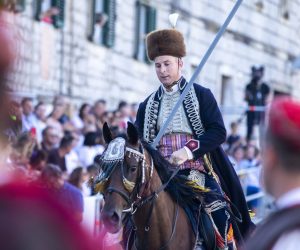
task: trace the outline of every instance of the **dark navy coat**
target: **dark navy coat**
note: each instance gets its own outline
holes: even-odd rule
[[[196,159],[208,153],[211,158],[213,167],[220,180],[222,188],[231,201],[236,207],[240,213],[242,218],[242,223],[238,224],[238,226],[242,236],[246,236],[247,232],[252,230],[253,224],[251,221],[241,185],[233,167],[220,145],[226,140],[226,131],[221,113],[214,97],[212,93],[209,89],[197,84],[193,84],[200,110],[200,116],[205,132],[201,135],[197,135],[189,118],[189,113],[187,105],[183,102],[184,109],[186,113],[194,135],[193,137],[200,142],[200,148],[193,152],[194,158]],[[135,124],[137,127],[141,138],[144,138],[144,125],[147,102],[149,101],[150,95],[146,100],[139,105],[139,107]],[[154,99],[157,100],[158,105],[157,109],[159,110],[160,101],[163,91],[161,86],[156,93]],[[182,93],[187,84],[184,78],[180,83],[179,89]],[[154,126],[156,136],[158,132],[156,126]],[[236,234],[235,237],[239,238]]]

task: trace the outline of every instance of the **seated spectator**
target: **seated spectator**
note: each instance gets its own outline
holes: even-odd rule
[[[42,140],[42,132],[46,127],[46,107],[44,103],[43,102],[39,102],[35,107],[34,115],[35,123],[36,133],[38,142],[40,143]]]
[[[100,144],[102,139],[101,135],[95,132],[90,132],[85,135],[85,137],[83,145],[78,152],[79,156],[79,159],[82,165],[82,166],[87,167],[87,166],[92,164],[94,161],[95,156],[100,154],[104,151],[104,147]]]
[[[238,123],[236,122],[232,122],[230,125],[231,130],[229,136],[227,138],[226,142],[228,147],[226,151],[230,154],[233,148],[237,146],[241,143],[241,137],[238,133]]]
[[[138,103],[133,103],[132,105],[131,103],[131,108],[130,121],[134,123],[136,119],[137,113],[137,112],[139,105]]]
[[[131,120],[131,111],[132,113],[131,107],[127,102],[123,101],[121,101],[118,106],[119,116],[119,123],[118,125],[121,131],[126,129],[127,127],[127,122],[129,121],[133,122]]]
[[[59,107],[59,108],[61,112],[60,117],[57,118],[58,121],[63,125],[70,121],[70,114],[71,110],[70,105],[70,101],[66,96],[58,95],[60,96],[55,96],[53,103],[54,108],[55,107]]]
[[[240,145],[241,146],[238,146],[234,147],[232,151],[232,155],[229,156],[229,158],[233,165],[235,170],[237,171],[241,169],[241,162],[244,160],[245,156],[245,151],[244,147]]]
[[[50,126],[47,126],[42,132],[42,138],[41,147],[44,151],[48,153],[58,147],[60,139],[60,135],[59,134],[55,128]]]
[[[73,143],[72,149],[71,150],[65,157],[66,166],[67,170],[66,170],[68,175],[76,168],[81,165],[79,159],[77,151],[79,147],[80,141],[79,142],[80,137],[77,132],[73,131],[65,131],[65,135],[69,135],[73,137],[74,138]]]
[[[30,165],[29,174],[31,178],[31,181],[36,181],[40,176],[41,172],[45,167],[47,163],[47,154],[45,151],[41,150],[37,150],[33,152],[30,158]]]
[[[63,173],[59,166],[53,164],[49,164],[42,170],[41,177],[41,185],[46,187],[55,196],[57,200],[71,214],[75,220],[79,222],[82,220],[83,206],[83,197],[81,192],[79,189],[68,183],[64,179]]]
[[[36,127],[35,120],[35,118],[33,114],[33,102],[32,98],[24,97],[21,102],[22,110],[22,125],[23,131],[30,131],[30,129]]]
[[[48,159],[48,163],[51,163],[59,166],[62,171],[65,172],[67,171],[66,162],[66,155],[70,153],[74,146],[74,137],[72,136],[73,135],[67,134],[61,140],[59,148],[53,150],[49,152]]]
[[[22,109],[20,104],[12,100],[11,101],[9,97],[6,97],[11,95],[10,90],[5,90],[3,94],[2,99],[3,104],[2,109],[0,112],[0,120],[1,118],[0,126],[0,130],[3,132],[0,134],[0,138],[3,139],[10,141],[10,142],[16,138],[22,131]]]
[[[56,131],[61,138],[63,134],[63,127],[59,120],[63,115],[64,113],[64,107],[60,105],[55,105],[52,111],[48,117],[46,122],[47,124],[47,126],[51,126],[51,127],[55,128]]]
[[[89,177],[87,172],[84,168],[80,167],[76,167],[72,172],[69,177],[68,182],[76,187],[81,190],[82,194],[85,196],[90,196],[91,194],[91,189],[88,185],[88,177]]]
[[[251,170],[245,177],[242,183],[243,187],[244,185],[246,189],[246,195],[249,195],[254,194],[260,192],[261,189],[260,184],[261,162],[259,160],[259,150],[253,145],[248,145],[246,149],[246,154],[245,159],[241,161],[240,165],[241,169],[251,169]],[[258,205],[258,200],[256,200],[248,203],[250,209],[255,209]]]
[[[88,115],[90,114],[91,110],[91,106],[87,103],[83,103],[80,108],[79,110],[79,114],[74,116],[72,119],[72,122],[76,129],[80,130],[81,132],[83,129],[85,124],[85,120]]]
[[[27,174],[30,166],[29,164],[30,158],[36,145],[36,141],[35,140],[31,135],[30,133],[26,132],[24,132],[17,137],[15,142],[12,145],[12,150],[10,156],[10,160],[12,165],[14,169],[25,173],[22,174]]]
[[[36,170],[40,171],[46,166],[47,162],[47,157],[48,157],[47,153],[43,150],[38,150],[34,151],[30,158],[30,168]]]
[[[244,169],[248,168],[257,167],[261,165],[260,161],[258,159],[259,151],[257,147],[253,145],[247,145],[245,153],[245,159],[241,161],[241,168]]]
[[[91,195],[95,195],[96,193],[94,189],[93,183],[90,182],[91,179],[95,177],[99,174],[99,167],[96,162],[92,164],[87,167],[88,179],[87,177],[88,181],[91,191]]]
[[[104,114],[107,113],[106,110],[106,101],[104,99],[100,99],[96,101],[93,107],[93,113],[96,119],[97,132],[98,131],[102,131],[102,129],[103,125],[106,120],[104,118]]]

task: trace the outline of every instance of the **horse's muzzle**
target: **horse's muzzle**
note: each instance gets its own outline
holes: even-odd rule
[[[107,211],[103,210],[101,214],[101,218],[104,224],[106,229],[111,233],[116,233],[120,230],[121,226],[121,216],[117,211],[111,210]]]

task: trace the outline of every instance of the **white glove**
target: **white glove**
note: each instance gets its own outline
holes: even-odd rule
[[[182,164],[188,160],[190,160],[192,159],[188,153],[187,149],[188,148],[184,147],[178,150],[173,152],[169,160],[170,163],[176,165],[177,165],[177,166]]]

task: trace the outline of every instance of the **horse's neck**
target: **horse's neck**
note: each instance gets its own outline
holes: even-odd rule
[[[134,217],[135,225],[137,228],[137,244],[141,247],[146,243],[149,249],[158,249],[161,245],[166,243],[166,239],[168,239],[172,232],[172,227],[173,221],[175,214],[175,207],[176,205],[168,193],[162,190],[154,201],[152,212],[151,209],[151,202],[145,205],[138,210]],[[151,183],[151,185],[147,193],[147,196],[158,190],[162,184],[155,170],[153,176]],[[149,226],[149,231],[145,233],[145,227]]]

